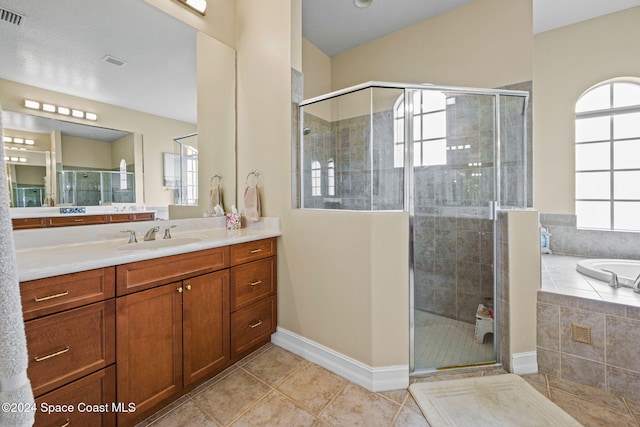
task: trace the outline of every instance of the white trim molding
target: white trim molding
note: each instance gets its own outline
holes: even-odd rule
[[[282,328],[278,327],[275,334],[271,336],[272,343],[304,358],[371,391],[376,392],[409,388],[409,365],[378,367],[371,367],[322,345]]]
[[[512,367],[513,373],[520,375],[529,374],[538,372],[537,355],[537,351],[532,351],[530,352],[516,353],[512,355]]]

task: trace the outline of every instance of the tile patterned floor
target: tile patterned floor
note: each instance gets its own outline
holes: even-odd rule
[[[191,426],[309,426],[318,427],[341,426],[429,426],[412,397],[407,390],[373,393],[344,379],[273,344],[268,344],[201,386],[138,425],[138,427]],[[523,375],[528,382],[585,426],[638,426],[640,419],[640,404],[615,397],[594,389],[541,374]],[[472,368],[461,371],[452,371],[435,373],[413,381],[438,381],[463,377],[501,374],[505,372],[498,368]]]
[[[475,325],[416,309],[414,316],[415,326],[414,338],[415,346],[415,366],[417,370],[469,365],[495,361],[494,354],[492,335],[486,336],[484,345],[474,342]]]

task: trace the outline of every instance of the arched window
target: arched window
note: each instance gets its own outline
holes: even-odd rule
[[[412,128],[412,134],[414,166],[429,166],[446,164],[446,110],[447,100],[444,93],[434,90],[414,90],[412,94],[413,107]],[[404,167],[404,162],[405,120],[404,116],[405,104],[405,98],[403,94],[396,102],[394,109],[394,167]]]
[[[121,159],[119,168],[120,170],[119,178],[120,184],[120,189],[123,190],[127,190],[128,185],[127,180],[127,165],[125,159]]]
[[[598,85],[584,93],[576,103],[575,133],[576,199],[577,228],[588,228],[618,230],[640,230],[640,84],[629,81],[614,80]]]
[[[311,161],[311,190],[312,196],[322,196],[321,185],[321,165],[319,161]]]

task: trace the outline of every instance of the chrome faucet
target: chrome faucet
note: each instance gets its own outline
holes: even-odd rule
[[[634,281],[633,285],[632,287],[634,292],[639,293],[640,293],[640,274],[639,274]]]
[[[150,241],[155,240],[155,235],[160,229],[159,225],[154,227],[150,228],[146,233],[144,237],[144,241]]]
[[[137,243],[136,232],[133,230],[122,230],[123,233],[130,233],[128,242],[129,244],[133,243]]]
[[[609,286],[615,288],[620,288],[621,286],[618,279],[618,275],[614,272],[610,270],[604,269],[602,269],[602,270],[611,274],[611,277],[609,281]],[[634,288],[635,290],[636,286],[634,283]],[[635,280],[638,281],[638,279]]]
[[[170,231],[170,229],[177,227],[176,225],[172,225],[166,228],[165,229],[163,239],[171,239],[172,237]]]

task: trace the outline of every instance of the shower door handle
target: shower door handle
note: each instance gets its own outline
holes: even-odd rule
[[[498,202],[496,201],[493,201],[489,202],[489,219],[492,220],[496,220],[497,218],[497,213],[499,209]]]

